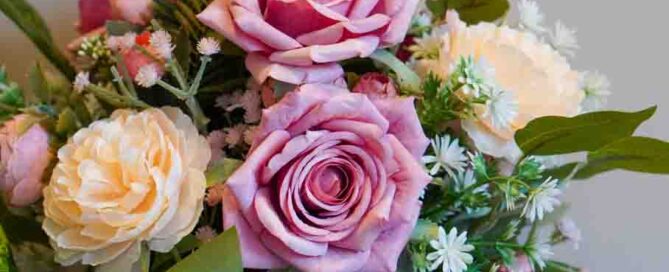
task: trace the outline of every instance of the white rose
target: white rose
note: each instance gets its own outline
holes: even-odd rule
[[[193,231],[202,210],[206,184],[204,172],[211,156],[209,146],[205,138],[199,135],[190,118],[176,108],[148,109],[139,113],[127,110],[117,110],[109,119],[97,121],[76,133],[58,152],[59,164],[55,167],[50,183],[44,190],[44,205],[46,217],[43,227],[56,251],[56,260],[63,265],[70,265],[80,261],[84,264],[97,265],[108,268],[129,267],[138,260],[142,244],[155,251],[168,252],[183,237]]]

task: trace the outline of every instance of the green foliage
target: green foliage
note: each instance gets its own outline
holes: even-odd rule
[[[243,164],[244,161],[227,158],[225,158],[215,163],[212,167],[210,167],[206,173],[207,183],[207,188],[216,184],[223,183]]]
[[[427,1],[427,5],[436,17],[441,18],[443,17],[447,10],[452,9],[458,11],[462,20],[469,24],[475,24],[481,22],[492,22],[497,20],[506,15],[510,7],[510,4],[508,0],[433,0]]]
[[[10,81],[7,75],[6,71],[4,67],[0,67],[0,123],[12,117],[16,113],[18,112],[18,109],[24,106],[24,99],[20,88],[17,83]]]
[[[10,244],[4,231],[0,225],[0,272],[16,271],[16,268],[14,266],[10,249]]]
[[[241,255],[237,233],[236,229],[232,228],[220,235],[210,242],[203,245],[192,254],[187,257],[168,270],[170,272],[188,272],[192,271],[205,272],[230,271],[230,272],[239,271],[243,271],[241,260]]]
[[[643,137],[628,137],[609,144],[600,149],[589,154],[587,163],[577,173],[575,178],[580,179],[585,179],[604,172],[617,169],[656,174],[669,174],[669,143],[655,139]]]
[[[516,132],[515,139],[517,144],[526,155],[550,155],[565,154],[584,151],[595,151],[612,142],[632,135],[640,125],[655,113],[656,106],[642,111],[632,113],[608,111],[583,114],[572,118],[551,116],[536,119],[532,121],[523,129]]]
[[[21,29],[50,62],[64,75],[69,78],[73,78],[75,74],[74,70],[70,65],[66,58],[56,45],[45,22],[33,7],[25,0],[4,0],[0,2],[0,10]]]

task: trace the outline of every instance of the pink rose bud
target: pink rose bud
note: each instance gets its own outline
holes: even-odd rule
[[[2,167],[0,169],[0,186],[6,198],[11,205],[19,207],[26,206],[35,202],[41,197],[44,184],[42,182],[43,175],[51,160],[52,155],[49,150],[49,134],[38,124],[34,124],[25,132],[20,131],[21,127],[25,126],[29,119],[28,115],[18,115],[13,120],[7,121],[0,130],[0,162]]]
[[[252,149],[243,165],[228,179],[222,196],[224,224],[225,229],[235,226],[239,233],[243,263],[246,268],[267,269],[294,267],[301,271],[395,271],[399,257],[410,237],[418,218],[421,205],[418,197],[430,180],[419,161],[429,142],[421,129],[412,98],[398,98],[372,99],[333,85],[307,84],[292,92],[287,93],[281,101],[264,111],[261,122],[254,134]]]
[[[410,26],[412,17],[418,5],[419,0],[389,0],[307,1],[279,0],[250,0],[242,1],[216,0],[197,16],[199,20],[248,52],[246,66],[257,81],[262,82],[269,78],[295,84],[332,82],[343,75],[343,68],[336,62],[357,57],[368,57],[377,49],[396,45],[402,42]]]
[[[79,0],[79,4],[80,20],[78,24],[78,31],[83,34],[104,26],[107,20],[110,20],[112,16],[111,7],[109,0]]]
[[[354,87],[353,92],[361,93],[365,94],[374,99],[379,98],[392,97],[396,97],[398,94],[393,81],[390,77],[384,74],[380,73],[367,73],[362,76],[356,86]]]

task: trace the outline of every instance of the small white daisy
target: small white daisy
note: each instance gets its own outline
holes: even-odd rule
[[[73,85],[75,91],[79,93],[83,92],[87,86],[91,84],[90,79],[90,73],[88,72],[79,72],[76,76]]]
[[[209,56],[217,54],[221,51],[220,44],[216,39],[209,37],[201,39],[197,45],[197,49],[200,54],[207,56]]]
[[[573,244],[575,251],[579,248],[580,241],[582,240],[582,235],[580,229],[576,225],[574,221],[570,219],[563,219],[558,222],[557,227],[558,231],[565,239]]]
[[[606,105],[608,98],[611,94],[610,88],[611,86],[610,82],[606,76],[598,72],[592,72],[588,71],[582,73],[581,78],[581,87],[585,93],[586,97],[582,104],[583,110],[584,112],[595,111],[601,109]]]
[[[474,246],[467,244],[467,231],[459,235],[456,228],[451,229],[447,236],[443,227],[439,227],[438,236],[438,240],[430,240],[430,246],[436,251],[428,254],[426,258],[431,264],[429,270],[433,271],[437,270],[441,264],[443,272],[461,272],[466,270],[468,265],[473,262],[473,257],[467,252],[474,251]]]
[[[469,57],[460,59],[457,65],[461,71],[461,75],[458,79],[459,82],[464,85],[462,88],[464,94],[468,96],[472,96],[476,98],[480,97],[482,93],[489,93],[495,84],[495,69],[483,58],[476,60],[471,56]]]
[[[529,249],[527,252],[530,259],[538,266],[540,271],[546,266],[545,260],[550,259],[553,255],[550,244],[547,242],[540,239],[530,245]]]
[[[158,69],[153,64],[149,64],[149,65],[142,66],[139,70],[135,78],[136,83],[139,85],[146,88],[149,88],[155,85],[160,78],[159,76]]]
[[[121,51],[131,49],[135,44],[137,34],[133,32],[129,32],[121,36],[110,36],[107,40],[107,46],[110,50],[117,51]]]
[[[574,51],[579,48],[578,42],[576,36],[576,30],[567,27],[559,20],[555,25],[555,30],[550,35],[551,43],[556,50],[562,54],[568,56],[574,56]]]
[[[482,117],[489,118],[494,128],[501,129],[505,129],[510,127],[511,123],[515,120],[518,115],[518,102],[513,93],[505,91],[499,88],[491,88],[489,100],[486,103],[486,110]]]
[[[537,2],[528,0],[523,0],[519,2],[520,23],[520,27],[532,31],[536,33],[542,33],[546,31],[543,25],[542,26],[545,16],[540,10]]]
[[[451,177],[455,177],[455,172],[463,172],[467,164],[467,157],[465,154],[465,149],[459,145],[459,139],[455,138],[452,142],[449,134],[445,136],[436,138],[431,141],[431,145],[434,152],[435,156],[428,155],[423,157],[422,160],[424,164],[433,164],[430,170],[430,175],[434,176],[443,168]]]
[[[216,238],[217,234],[215,230],[209,226],[204,226],[199,228],[198,228],[195,233],[195,237],[201,242],[203,243],[207,243],[211,241],[215,238]]]
[[[536,220],[542,220],[545,213],[549,213],[553,211],[555,207],[561,203],[558,197],[562,192],[557,187],[558,179],[549,178],[537,188],[531,191],[526,204],[523,210],[523,214],[529,221],[533,222]]]
[[[447,27],[442,25],[434,28],[430,32],[425,34],[420,38],[415,38],[415,44],[408,47],[409,51],[413,52],[413,57],[417,59],[438,59],[443,46],[443,35],[448,31]]]
[[[158,53],[162,58],[167,59],[171,59],[174,48],[172,44],[172,38],[169,33],[163,30],[159,30],[152,33],[150,37],[150,41],[151,45]]]

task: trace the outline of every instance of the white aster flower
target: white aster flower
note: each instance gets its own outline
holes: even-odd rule
[[[436,271],[441,264],[443,272],[461,272],[467,270],[467,265],[473,263],[473,257],[468,252],[474,250],[474,246],[467,244],[467,231],[459,235],[456,228],[451,229],[447,236],[443,227],[439,227],[438,236],[438,240],[430,240],[430,246],[436,251],[427,255],[426,259],[431,262],[430,271]]]
[[[149,88],[155,85],[160,78],[158,71],[158,69],[153,64],[149,64],[149,65],[142,66],[139,70],[135,78],[136,83],[139,85],[146,88]]]
[[[573,244],[575,251],[579,248],[580,241],[582,240],[582,235],[580,229],[576,225],[574,221],[570,219],[563,219],[558,222],[557,227],[558,231],[565,239]]]
[[[90,80],[90,76],[89,72],[79,72],[76,76],[73,85],[75,91],[79,93],[83,92],[87,86],[91,84]]]
[[[441,51],[444,44],[443,40],[443,36],[448,30],[447,26],[441,25],[443,26],[438,26],[433,29],[428,33],[424,34],[421,38],[415,38],[415,44],[408,47],[409,51],[413,52],[413,57],[417,59],[438,59]]]
[[[536,240],[531,244],[527,253],[529,258],[538,266],[540,271],[546,266],[545,261],[551,258],[553,255],[550,244],[548,242],[541,240]]]
[[[216,231],[212,228],[209,226],[205,226],[198,228],[195,233],[195,237],[201,242],[203,243],[207,243],[213,240],[217,235]]]
[[[486,110],[482,117],[485,118],[489,118],[491,124],[497,129],[508,129],[513,121],[515,120],[518,115],[519,106],[517,100],[512,92],[508,92],[496,87],[491,89],[489,96],[489,99],[486,103]]]
[[[435,156],[428,155],[423,157],[422,160],[424,164],[433,164],[430,170],[430,175],[435,176],[439,170],[443,168],[451,177],[455,177],[455,172],[462,172],[467,165],[467,157],[465,154],[465,149],[459,145],[459,139],[455,138],[452,142],[450,135],[435,138],[431,141],[431,145],[434,152]]]
[[[458,79],[459,82],[464,85],[462,89],[464,94],[468,96],[472,96],[476,98],[480,97],[482,93],[492,92],[495,76],[495,69],[487,62],[485,58],[480,58],[476,60],[471,56],[465,58],[461,58],[455,66],[461,70],[461,75]]]
[[[608,98],[611,94],[610,88],[611,86],[610,82],[606,76],[598,72],[583,72],[581,76],[581,87],[585,93],[585,99],[582,104],[583,110],[586,112],[599,110],[603,108],[606,104]]]
[[[528,0],[521,0],[519,4],[520,22],[520,28],[527,29],[536,33],[542,33],[546,31],[543,25],[542,26],[545,16],[540,10],[537,2]]]
[[[220,44],[216,39],[209,37],[200,40],[197,46],[197,49],[200,54],[207,56],[209,56],[217,54],[221,51]]]
[[[557,187],[558,179],[549,178],[537,188],[531,192],[527,202],[523,210],[523,215],[532,222],[536,220],[543,220],[544,214],[552,212],[556,206],[560,205],[560,201],[557,197],[562,193]]]
[[[133,32],[129,32],[121,36],[109,36],[107,40],[107,46],[110,50],[117,51],[121,51],[131,49],[135,44],[137,34]]]
[[[578,42],[576,36],[576,30],[571,29],[566,26],[559,20],[555,25],[555,30],[550,35],[551,43],[556,50],[562,54],[568,56],[574,56],[574,51],[579,48]]]
[[[172,38],[169,33],[163,30],[159,30],[152,33],[150,37],[150,41],[151,45],[158,53],[162,58],[167,59],[171,59],[174,48],[172,44]]]

